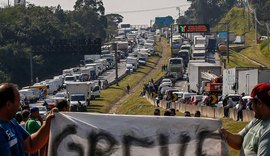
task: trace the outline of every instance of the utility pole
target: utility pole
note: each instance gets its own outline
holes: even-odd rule
[[[256,18],[257,20],[256,13],[256,9],[254,9],[254,15],[255,29],[255,42],[257,45],[257,23]]]
[[[181,11],[180,7],[176,7],[176,8],[178,11],[178,18],[180,21]],[[180,24],[179,22],[178,24]]]
[[[226,41],[227,47],[227,58],[229,64],[229,43],[230,39],[229,34],[229,24],[230,23],[226,22],[226,26],[227,38],[227,43]]]
[[[269,52],[269,29],[268,22],[266,23],[267,27],[266,25],[267,29],[267,52]]]
[[[33,62],[32,53],[30,53],[30,85],[33,85]]]
[[[118,52],[118,48],[117,45],[118,47],[117,43],[113,42],[112,45],[113,50],[115,50],[115,70],[116,68],[115,72],[116,78],[115,76],[116,85],[119,86],[118,81],[118,58],[117,54],[118,56],[117,50]]]
[[[173,44],[172,46],[173,40],[173,24],[171,24],[171,28],[170,39],[171,53],[172,58],[173,56]]]

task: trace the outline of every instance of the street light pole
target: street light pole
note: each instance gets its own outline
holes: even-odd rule
[[[257,19],[256,15],[257,17],[256,13],[256,9],[254,9],[254,15],[255,29],[255,42],[257,45],[257,21],[255,20]]]
[[[33,62],[32,53],[30,53],[30,85],[33,85]]]
[[[173,40],[173,24],[171,24],[171,28],[170,39],[171,53],[172,58],[173,56],[173,44],[172,46]]]
[[[229,43],[230,39],[229,34],[229,26],[228,22],[226,22],[226,26],[227,38],[227,44],[226,42],[227,46],[227,60],[229,64]]]

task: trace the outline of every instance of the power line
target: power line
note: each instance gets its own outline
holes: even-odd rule
[[[124,11],[116,12],[112,12],[112,13],[119,14],[134,13],[144,12],[148,12],[162,10],[173,9],[171,8],[181,7],[190,6],[190,4],[185,4],[187,5],[173,6],[169,7],[157,8],[150,9],[140,10]],[[110,14],[111,14],[111,13],[107,13]]]

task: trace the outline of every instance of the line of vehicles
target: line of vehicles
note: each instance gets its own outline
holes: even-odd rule
[[[66,69],[63,69],[62,74],[58,76],[54,76],[53,79],[49,79],[36,83],[31,86],[24,87],[20,90],[21,102],[23,104],[33,104],[39,102],[39,103],[44,101],[44,105],[49,109],[55,106],[57,100],[66,99],[70,103],[71,111],[75,111],[77,106],[83,106],[86,111],[86,107],[90,105],[90,100],[94,100],[100,96],[100,90],[107,87],[110,83],[106,80],[102,80],[102,83],[99,82],[98,77],[102,75],[106,71],[115,68],[116,63],[120,62],[120,59],[126,59],[126,72],[130,72],[134,71],[141,65],[146,65],[149,56],[153,55],[154,51],[153,47],[155,43],[155,38],[154,34],[146,31],[141,32],[135,31],[130,32],[125,32],[127,37],[125,37],[121,34],[114,39],[117,44],[117,50],[113,49],[112,44],[103,44],[101,54],[91,55],[85,55],[83,60],[80,60],[80,65],[79,66]]]

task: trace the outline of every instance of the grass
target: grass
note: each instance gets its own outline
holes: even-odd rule
[[[227,66],[228,68],[239,67],[259,67],[258,65],[250,61],[245,58],[244,58],[236,52],[234,51],[230,51],[229,61],[229,65],[228,62],[227,63],[228,65]],[[224,56],[223,55],[223,59],[225,59],[228,57]]]
[[[119,82],[119,86],[114,85],[105,90],[100,91],[102,97],[95,100],[91,101],[91,105],[87,110],[91,112],[108,113],[114,104],[127,95],[126,89],[125,88],[128,83],[133,89],[138,83],[143,82],[137,87],[140,89],[135,89],[128,97],[123,100],[116,111],[117,114],[142,115],[152,115],[155,107],[144,97],[140,96],[140,92],[143,88],[143,84],[148,82],[152,78],[155,80],[157,80],[165,74],[161,71],[161,67],[156,66],[159,61],[161,61],[160,64],[166,64],[171,56],[170,53],[170,48],[166,40],[163,38],[161,43],[155,47],[157,52],[163,51],[163,57],[159,60],[159,57],[150,57],[150,59],[146,66],[140,68],[133,74],[129,75]],[[228,119],[221,119],[224,128],[225,128],[231,132],[238,132],[248,123],[242,122],[238,122]],[[239,155],[239,151],[234,150],[230,148],[230,156],[234,156]],[[232,53],[231,58],[237,57],[237,53]],[[177,116],[183,116],[183,113],[177,111]],[[164,109],[161,109],[161,114],[164,114]],[[151,73],[151,69],[156,69]],[[240,61],[244,62],[245,60]]]
[[[151,79],[144,79],[145,76],[153,69],[154,69],[159,60],[159,58],[162,64],[163,64],[167,63],[169,58],[170,58],[170,54],[168,50],[166,52],[162,59],[158,56],[154,56],[149,58],[149,61],[148,61],[146,66],[140,66],[137,70],[137,71],[127,76],[119,82],[119,86],[115,85],[110,86],[108,89],[104,90],[101,91],[101,98],[91,101],[91,105],[87,108],[89,112],[108,113],[109,111],[115,103],[119,101],[121,98],[127,94],[126,88],[127,84],[129,84],[132,90],[138,83],[142,82],[146,83]],[[160,44],[156,46],[155,45],[155,49],[160,56],[161,54],[162,49],[170,49],[168,43],[167,45],[167,40],[163,39],[162,38],[161,43],[163,46],[163,48]],[[156,74],[152,75],[152,77],[154,81],[159,79],[164,74],[161,70],[161,68],[157,68],[155,71]],[[139,94],[140,91],[136,91],[136,94]],[[145,101],[145,103],[150,103]],[[143,86],[141,86],[142,90]]]
[[[227,14],[223,19],[221,19],[219,23],[226,23],[226,21],[229,21],[229,30],[234,32],[237,35],[245,35],[245,48],[238,52],[262,64],[267,67],[270,67],[270,51],[267,50],[267,45],[266,43],[256,44],[255,39],[255,31],[253,27],[253,19],[251,16],[250,26],[250,30],[248,30],[248,22],[247,18],[243,18],[243,9],[241,8],[233,7]],[[231,51],[230,54],[230,59],[228,65],[227,63],[227,67],[231,68],[236,67],[259,67],[256,64],[248,60],[237,54],[237,52]],[[224,24],[220,24],[214,28],[214,30],[225,31],[226,29],[226,25]],[[226,56],[222,58],[226,59]],[[247,13],[244,14],[247,16]]]

